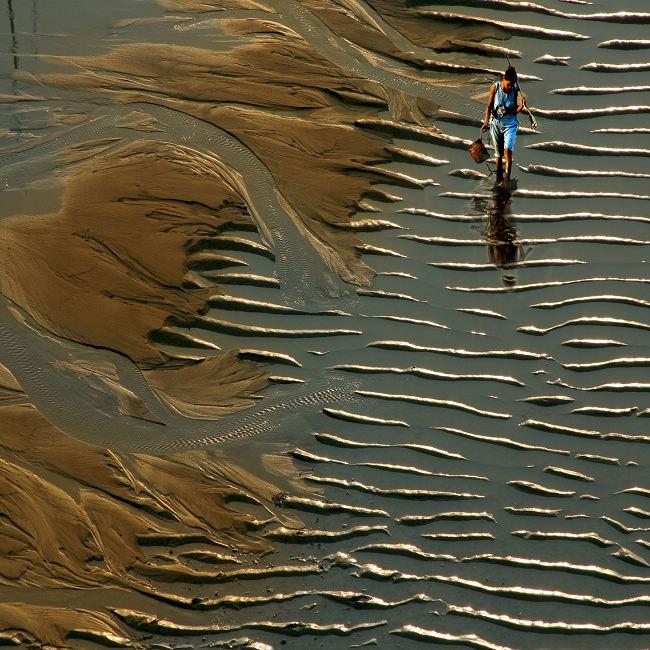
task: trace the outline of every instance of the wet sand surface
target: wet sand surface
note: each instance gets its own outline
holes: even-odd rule
[[[649,8],[644,0],[391,2],[383,0],[122,0],[106,4],[32,1],[0,7],[0,294],[0,644],[24,647],[248,648],[465,647],[492,650],[559,648],[647,649],[650,630],[650,486],[647,475],[650,434],[650,280],[646,265],[650,239]],[[488,167],[474,164],[465,149],[478,135],[487,88],[503,70],[510,55],[540,128],[521,115],[512,192],[495,191]]]

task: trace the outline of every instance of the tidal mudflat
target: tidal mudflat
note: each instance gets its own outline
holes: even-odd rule
[[[454,1],[320,0],[120,0],[96,6],[69,1],[10,0],[0,10],[0,510],[0,643],[24,647],[420,648],[427,645],[502,650],[561,648],[647,649],[650,626],[649,340],[650,138],[648,8],[643,0]],[[505,68],[507,56],[515,66],[539,128],[521,114],[512,192],[495,192],[490,167],[473,163],[466,148],[478,135],[487,89]]]

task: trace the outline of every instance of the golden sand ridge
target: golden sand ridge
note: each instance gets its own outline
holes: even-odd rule
[[[500,40],[510,38],[504,29],[491,25],[479,25],[461,20],[443,22],[429,16],[418,14],[417,3],[399,3],[382,0],[373,0],[367,4],[353,0],[338,0],[334,2],[323,0],[308,0],[303,4],[316,14],[333,32],[370,51],[388,56],[420,67],[424,65],[427,57],[413,51],[413,45],[429,49],[429,55],[433,55],[435,51],[480,50],[483,46],[480,41],[489,38]]]
[[[164,404],[187,417],[214,419],[252,405],[252,394],[268,385],[267,372],[258,365],[238,358],[235,351],[195,361],[174,360],[153,342],[151,334],[168,322],[189,323],[199,315],[213,290],[188,283],[188,249],[232,223],[251,223],[240,196],[224,177],[217,161],[171,144],[136,141],[81,163],[67,177],[63,205],[59,212],[39,217],[17,216],[2,220],[2,293],[43,328],[64,338],[119,351],[145,370],[147,381]],[[91,590],[84,611],[36,605],[28,592],[19,607],[2,606],[0,625],[22,643],[66,648],[73,638],[115,639],[129,636],[100,609],[116,588],[187,606],[190,601],[153,585],[203,579],[186,564],[153,558],[148,545],[173,545],[195,540],[208,548],[233,548],[238,554],[268,550],[270,543],[248,531],[252,518],[225,505],[234,494],[270,508],[280,488],[223,458],[200,452],[170,456],[122,455],[72,438],[49,423],[29,401],[7,369],[3,368],[0,396],[0,505],[4,514],[0,579],[4,586],[43,590],[56,589]],[[142,399],[121,385],[112,363],[60,362],[66,371],[102,382],[102,388],[116,396],[120,414],[156,422]],[[19,592],[11,598],[20,603]]]
[[[168,108],[220,127],[252,151],[273,176],[280,203],[331,269],[349,283],[368,284],[373,272],[361,261],[354,232],[344,231],[365,195],[383,199],[383,193],[370,187],[383,181],[404,182],[377,165],[391,161],[394,156],[386,147],[391,138],[354,127],[355,120],[376,116],[386,110],[394,121],[428,125],[435,130],[429,117],[437,108],[433,103],[352,73],[327,59],[290,30],[275,21],[254,19],[225,19],[218,24],[222,32],[251,37],[227,51],[214,51],[187,46],[150,43],[121,45],[104,56],[67,58],[75,67],[73,73],[54,73],[37,76],[38,82],[62,88],[89,90],[109,95],[111,100],[124,103],[143,102]]]
[[[271,11],[268,7],[253,0],[158,0],[159,4],[167,10],[200,13],[205,13],[223,10],[230,8],[239,9],[252,9],[266,11]]]
[[[106,347],[123,353],[142,366],[155,366],[165,361],[166,355],[149,342],[149,333],[161,327],[170,316],[186,323],[202,309],[210,293],[206,288],[182,286],[187,273],[186,249],[199,239],[216,235],[229,222],[249,222],[243,203],[235,189],[222,180],[218,163],[172,144],[135,141],[122,146],[113,153],[97,157],[67,175],[63,204],[59,212],[39,217],[20,215],[4,220],[1,227],[2,265],[1,292],[22,308],[44,327],[60,336],[98,347]]]
[[[29,401],[9,371],[0,365],[0,499],[2,510],[0,584],[13,588],[14,605],[0,605],[0,625],[8,638],[45,647],[69,647],[70,638],[89,638],[105,644],[117,636],[128,642],[129,633],[100,610],[103,602],[120,602],[120,592],[127,591],[143,603],[151,599],[185,608],[193,606],[192,598],[177,593],[176,582],[216,581],[218,574],[199,571],[172,555],[162,556],[151,548],[196,543],[224,554],[231,561],[270,549],[269,541],[251,532],[257,525],[253,517],[228,506],[228,501],[245,499],[267,507],[272,517],[272,501],[279,488],[222,457],[204,452],[190,452],[162,458],[141,454],[121,454],[74,439],[50,424]],[[64,608],[40,603],[33,590],[67,589],[87,594],[83,598],[73,597],[74,602],[84,602],[84,608]],[[297,526],[300,522],[282,517],[290,526]]]
[[[0,220],[0,292],[41,327],[61,338],[120,353],[136,364],[163,405],[189,418],[214,420],[252,405],[254,394],[269,384],[266,369],[238,357],[236,351],[196,353],[191,361],[159,347],[156,336],[168,325],[192,326],[219,288],[202,282],[193,269],[197,250],[233,226],[268,234],[252,217],[244,177],[217,156],[169,141],[107,139],[78,145],[64,155],[62,206],[46,215],[16,215]],[[105,612],[107,605],[128,597],[129,606],[150,610],[152,601],[185,609],[201,604],[178,586],[220,581],[222,574],[197,569],[172,553],[162,555],[159,549],[194,542],[205,556],[225,552],[234,564],[240,554],[265,552],[272,544],[254,532],[260,522],[227,504],[236,499],[257,503],[287,526],[300,526],[300,522],[274,510],[279,487],[211,451],[159,456],[120,453],[72,438],[49,422],[30,401],[7,367],[0,366],[0,506],[2,512],[0,584],[15,591],[14,605],[0,605],[0,627],[8,640],[46,647],[68,647],[74,637],[137,647],[127,628]],[[384,110],[394,122],[428,126],[435,104],[353,74],[319,54],[290,29],[271,19],[266,20],[223,20],[220,29],[246,38],[227,52],[152,43],[129,43],[100,56],[67,58],[74,71],[29,77],[46,86],[98,94],[118,104],[154,104],[220,127],[248,148],[272,175],[279,204],[329,268],[350,284],[368,285],[374,272],[362,261],[351,217],[362,208],[364,196],[389,201],[391,197],[372,185],[388,180],[413,187],[419,184],[392,176],[378,165],[393,160],[390,134],[371,133],[353,125],[358,118],[375,118]],[[362,46],[403,59],[401,51],[358,3],[312,3],[321,15]],[[93,381],[115,396],[122,415],[157,422],[140,397],[122,386],[111,363],[62,362],[58,368]],[[258,2],[160,0],[167,10],[202,13],[228,8],[269,9]],[[84,607],[53,607],[50,589],[83,594]],[[159,129],[146,114],[135,113],[122,124],[145,132]],[[290,483],[295,470],[283,459],[269,458]],[[406,19],[392,19],[399,30]]]

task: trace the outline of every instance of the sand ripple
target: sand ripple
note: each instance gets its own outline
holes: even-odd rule
[[[52,15],[34,6],[33,28],[16,8],[3,54],[12,76],[3,80],[0,248],[0,505],[2,509],[0,643],[30,647],[170,647],[185,638],[188,645],[265,650],[275,648],[452,645],[494,650],[549,646],[644,649],[649,628],[648,384],[647,147],[643,29],[650,20],[640,3],[458,0],[446,4],[379,0],[161,0],[155,12],[141,3],[95,8],[91,27],[78,6],[67,14],[65,39]],[[487,84],[501,72],[505,53],[513,59],[540,127],[532,130],[523,118],[515,161],[525,178],[508,193],[493,190],[490,170],[472,163],[465,150],[478,135]]]

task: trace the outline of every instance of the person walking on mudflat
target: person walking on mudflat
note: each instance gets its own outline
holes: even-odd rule
[[[489,91],[481,132],[489,130],[496,154],[496,166],[497,184],[503,183],[504,187],[508,185],[511,175],[514,148],[517,136],[518,124],[517,114],[526,107],[525,99],[519,91],[517,73],[513,65],[509,65],[502,76],[501,80],[492,85]]]

